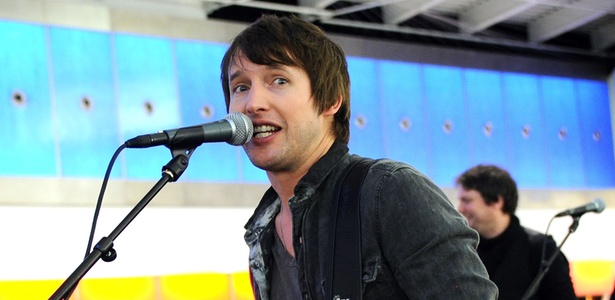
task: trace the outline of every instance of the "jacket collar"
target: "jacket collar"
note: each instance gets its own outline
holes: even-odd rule
[[[334,170],[336,165],[340,162],[345,155],[348,155],[349,150],[346,144],[336,141],[327,152],[324,156],[319,159],[310,169],[306,175],[300,180],[294,190],[294,193],[297,198],[303,198],[310,195],[330,174]]]
[[[306,175],[300,180],[294,190],[295,197],[303,199],[311,194],[335,168],[333,167],[346,155],[348,155],[349,150],[346,144],[336,141],[327,152],[324,156],[319,159],[310,169]],[[255,210],[255,213],[245,226],[246,229],[251,228],[256,218],[260,218],[277,199],[278,195],[272,187],[269,188],[263,196]],[[274,204],[279,206],[279,202]]]

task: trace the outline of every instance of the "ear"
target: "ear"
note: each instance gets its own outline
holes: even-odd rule
[[[492,203],[492,205],[500,211],[503,212],[504,210],[504,200],[502,196],[501,195],[497,197],[497,202]]]
[[[339,110],[342,104],[342,96],[339,96],[335,104],[330,107],[323,112],[324,115],[327,116],[332,116],[336,114]]]

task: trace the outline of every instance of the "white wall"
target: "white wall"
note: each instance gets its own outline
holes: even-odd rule
[[[115,241],[114,245],[118,255],[116,260],[109,263],[99,260],[88,273],[86,277],[118,277],[203,272],[214,272],[229,273],[247,270],[248,249],[243,240],[243,226],[251,214],[252,208],[216,208],[188,207],[174,208],[146,207]],[[0,207],[0,280],[49,279],[66,279],[83,260],[93,214],[93,208],[73,207]],[[615,226],[615,209],[608,209],[600,214],[589,213],[583,216],[577,231],[570,236],[562,249],[570,261],[585,260],[615,260],[615,241],[612,231]],[[95,243],[109,234],[132,208],[102,208]],[[557,210],[522,210],[518,213],[522,224],[544,233],[549,221]],[[565,217],[554,220],[549,231],[559,243],[566,234],[572,219]]]

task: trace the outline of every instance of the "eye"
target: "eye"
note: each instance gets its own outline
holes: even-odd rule
[[[284,85],[288,83],[288,80],[287,80],[283,78],[277,78],[275,79],[274,80],[274,84],[279,85]]]
[[[234,87],[233,90],[234,93],[239,93],[244,92],[248,90],[248,87],[245,85],[238,85]]]

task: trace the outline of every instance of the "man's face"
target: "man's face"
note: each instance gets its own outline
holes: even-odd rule
[[[466,189],[459,184],[456,189],[459,202],[458,207],[458,211],[468,220],[469,226],[476,230],[479,234],[484,235],[491,229],[496,217],[501,214],[500,207],[494,204],[488,205],[484,200],[484,199],[478,191],[473,189]]]
[[[229,73],[229,79],[230,101],[229,112],[241,112],[252,118],[255,133],[253,138],[243,146],[252,163],[259,168],[273,172],[291,172],[308,168],[313,164],[316,156],[321,157],[324,145],[333,138],[330,130],[332,117],[329,113],[318,114],[315,108],[312,95],[310,81],[305,71],[298,67],[280,66],[268,66],[254,64],[242,55],[237,55],[231,67]]]

